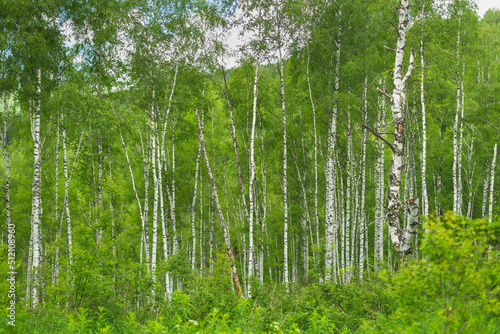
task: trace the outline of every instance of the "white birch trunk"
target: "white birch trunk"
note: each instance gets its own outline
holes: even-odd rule
[[[11,214],[10,191],[11,174],[10,173],[10,160],[7,145],[7,103],[6,94],[3,90],[3,121],[2,142],[3,157],[6,171],[5,188],[5,193],[6,223],[6,227],[11,228],[15,226],[12,222]]]
[[[102,180],[103,169],[102,162],[102,138],[100,134],[98,137],[98,177],[98,213],[99,225],[103,224],[102,223],[101,219],[103,207],[103,203]],[[96,239],[97,243],[100,243],[102,238],[102,226],[99,226],[97,230],[97,237]]]
[[[191,218],[192,240],[192,245],[191,264],[191,268],[194,272],[196,265],[196,241],[197,243],[196,237],[195,214],[196,210],[195,209],[196,204],[197,190],[199,170],[199,165],[201,153],[201,147],[199,144],[196,162],[195,173],[194,195],[193,196]]]
[[[422,25],[420,44],[421,71],[421,82],[420,89],[421,97],[422,119],[422,162],[421,171],[422,193],[422,213],[424,217],[428,217],[428,199],[426,179],[427,142],[426,131],[426,113],[425,104],[424,81],[424,73],[425,67],[424,54],[424,50],[423,33],[424,25]],[[424,5],[422,8],[422,16],[425,16]]]
[[[457,167],[458,174],[457,178],[458,190],[458,204],[457,211],[459,215],[463,214],[463,196],[462,173],[462,156],[463,140],[464,118],[464,108],[465,110],[464,103],[464,83],[463,83],[465,72],[465,63],[463,63],[462,72],[461,85],[460,90],[461,88],[461,104],[460,127],[460,135],[459,139]]]
[[[152,277],[151,293],[153,304],[155,299],[156,281],[156,264],[158,240],[158,208],[159,186],[156,161],[157,150],[156,141],[156,117],[154,103],[153,103],[150,114],[150,128],[151,154],[150,152],[151,165],[153,176],[153,202],[152,225],[152,238],[151,261],[151,279]],[[155,100],[155,90],[153,87],[152,92],[152,99]],[[158,172],[162,173],[159,169]]]
[[[31,285],[31,305],[33,309],[38,307],[40,295],[40,274],[41,256],[40,251],[41,247],[40,243],[41,223],[41,170],[42,146],[40,130],[41,94],[41,68],[36,68],[36,91],[35,106],[32,118],[32,134],[34,149],[33,176],[32,191],[31,235],[32,259],[29,268],[32,278]]]
[[[253,97],[252,122],[250,138],[250,163],[249,196],[250,206],[248,214],[249,231],[248,270],[247,274],[248,278],[248,285],[247,294],[250,299],[252,295],[251,290],[250,276],[254,276],[254,221],[253,217],[255,209],[255,201],[254,186],[256,170],[255,163],[255,150],[254,146],[255,140],[255,131],[257,107],[257,97],[258,91],[257,86],[259,75],[259,66],[257,62],[255,70],[253,88]],[[284,95],[283,97],[283,109],[284,107]],[[283,88],[282,93],[283,95]]]
[[[474,178],[475,162],[473,166],[472,163],[473,148],[474,140],[474,129],[472,129],[472,133],[470,147],[469,145],[468,166],[468,186],[469,194],[468,198],[467,215],[470,218],[472,218],[473,206],[474,202],[473,189],[473,180]]]
[[[385,218],[384,207],[384,183],[385,178],[384,174],[385,166],[385,150],[383,141],[379,138],[377,138],[377,160],[375,170],[376,185],[375,194],[376,207],[375,210],[375,228],[374,245],[375,269],[379,268],[379,265],[383,263],[384,251],[384,245],[383,241],[384,233],[384,222]],[[379,103],[377,119],[378,127],[378,132],[381,133],[385,131],[385,116],[386,110],[385,99],[379,96]],[[378,83],[385,88],[385,83],[383,84],[381,78]]]
[[[58,195],[59,189],[59,148],[60,126],[60,122],[59,118],[57,122],[56,143],[56,147],[55,151],[56,153],[55,164],[56,162],[55,171],[55,221],[58,222],[59,220],[59,199]],[[60,247],[59,243],[61,238],[62,228],[62,222],[61,222],[56,238],[56,249],[54,259],[53,284],[57,286],[59,278],[59,247]]]
[[[72,250],[73,246],[72,239],[72,234],[71,219],[69,205],[69,183],[70,181],[68,173],[67,151],[66,134],[66,129],[63,123],[62,135],[63,157],[63,169],[65,181],[65,194],[63,206],[63,214],[66,218],[67,233],[68,253],[68,261],[70,269],[71,269],[73,262],[73,257]],[[71,276],[71,272],[67,275]],[[69,278],[71,281],[71,277]]]
[[[482,217],[486,219],[486,214],[488,199],[489,179],[489,169],[487,168],[484,175],[483,190],[483,191],[482,212]]]
[[[334,249],[338,247],[337,241],[338,221],[336,220],[335,207],[335,194],[336,190],[335,183],[335,157],[337,122],[338,96],[340,77],[341,38],[343,31],[339,24],[336,42],[336,62],[334,78],[334,98],[328,133],[328,149],[326,165],[326,214],[325,229],[326,243],[325,266],[325,280],[330,281],[333,275],[335,280],[337,278],[333,274],[336,260],[335,255],[336,253]],[[340,9],[336,17],[341,17]],[[344,265],[343,260],[341,265]]]
[[[497,144],[495,144],[494,149],[494,153],[492,162],[491,167],[491,178],[489,186],[489,203],[488,218],[488,222],[492,223],[493,207],[493,198],[494,184],[495,170],[497,151]]]
[[[353,174],[352,134],[351,127],[351,122],[350,107],[348,111],[347,130],[347,146],[346,179],[346,193],[345,216],[344,230],[345,240],[345,270],[346,284],[350,281],[352,267],[351,248],[351,235],[349,232],[356,226],[352,223],[351,210],[351,203],[353,188],[352,182],[354,178],[352,174]]]
[[[497,148],[497,144],[495,144],[494,149],[494,153],[491,168],[491,177],[489,193],[489,203],[488,222],[490,223],[492,222],[493,214],[493,198],[494,184],[495,168],[496,162]],[[491,255],[492,247],[490,243],[488,251],[488,259],[492,258],[491,257]]]
[[[288,254],[288,190],[287,167],[287,128],[286,107],[285,103],[284,80],[284,73],[283,64],[284,60],[281,54],[281,48],[279,48],[279,59],[278,57],[279,65],[278,65],[280,80],[280,91],[282,114],[283,147],[283,187],[284,209],[284,267],[283,280],[288,290],[289,277]]]
[[[367,93],[368,85],[367,83],[368,77],[365,77],[364,90],[364,117],[363,124],[364,124],[362,136],[362,156],[360,170],[361,168],[361,187],[360,194],[361,198],[360,205],[360,219],[359,217],[360,227],[359,260],[359,277],[362,282],[363,279],[364,264],[365,256],[364,251],[366,223],[365,200],[365,191],[366,169],[366,159],[367,137],[367,130],[366,130],[368,115],[368,108]]]
[[[455,120],[453,128],[453,148],[454,152],[453,167],[453,211],[455,214],[459,214],[459,198],[458,171],[458,159],[459,153],[458,148],[457,137],[459,124],[460,100],[460,77],[459,72],[460,50],[460,17],[459,19],[459,28],[457,36],[456,47],[456,64],[457,68],[456,77],[456,105]]]
[[[411,23],[408,17],[409,5],[408,0],[401,0],[401,4],[398,8],[399,19],[398,32],[393,81],[394,85],[392,95],[383,92],[390,100],[395,131],[394,136],[394,141],[391,147],[393,154],[391,162],[391,171],[389,177],[389,206],[388,211],[389,233],[391,242],[401,255],[411,252],[411,248],[407,248],[407,244],[404,240],[406,235],[409,239],[412,235],[403,232],[400,226],[399,215],[402,207],[400,199],[400,195],[401,173],[404,167],[405,120],[404,113],[404,108],[406,101],[406,85],[414,67],[414,50],[411,51],[408,69],[404,76],[403,71],[404,52],[406,41],[406,32],[410,28]]]

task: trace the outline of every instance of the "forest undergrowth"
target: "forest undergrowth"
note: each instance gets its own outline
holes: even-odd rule
[[[426,223],[427,234],[420,243],[419,256],[409,257],[395,264],[398,268],[385,268],[369,274],[362,282],[354,279],[346,284],[310,282],[290,285],[288,289],[284,284],[262,284],[255,278],[253,282],[254,289],[252,298],[241,298],[233,291],[226,256],[221,252],[215,259],[213,276],[202,277],[183,273],[184,290],[175,291],[167,303],[157,295],[155,308],[151,306],[152,297],[145,296],[139,308],[127,302],[127,296],[110,297],[105,294],[108,289],[104,283],[92,285],[92,289],[80,303],[71,305],[49,299],[38,311],[25,310],[20,303],[15,327],[9,326],[5,311],[1,318],[0,333],[390,333],[500,333],[500,265],[497,239],[500,229],[498,223],[485,224],[484,220],[471,220],[447,214],[442,218]],[[176,268],[179,275],[189,268],[182,268],[182,260],[169,264]],[[2,290],[6,291],[6,284],[2,281]],[[63,293],[75,293],[69,289]]]

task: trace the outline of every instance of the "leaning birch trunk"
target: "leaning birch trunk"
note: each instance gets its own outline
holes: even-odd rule
[[[118,134],[120,140],[124,151],[129,171],[131,177],[132,187],[134,192],[138,207],[138,213],[141,220],[142,228],[141,244],[144,244],[145,251],[146,257],[146,261],[149,261],[149,238],[146,239],[144,231],[147,225],[146,221],[147,217],[143,212],[141,202],[135,185],[135,181],[131,165],[123,136],[120,134]],[[142,249],[141,251],[141,259],[142,257]],[[147,196],[147,191],[146,194]]]
[[[334,78],[334,98],[328,134],[328,149],[326,165],[326,208],[325,225],[326,243],[325,266],[325,280],[329,282],[332,278],[337,279],[334,264],[336,260],[335,255],[339,251],[334,249],[339,247],[337,243],[338,221],[336,220],[335,205],[335,158],[337,121],[338,99],[338,94],[340,78],[341,37],[343,32],[339,23],[336,44],[336,64]],[[337,17],[342,16],[339,10]]]
[[[207,170],[212,186],[213,198],[215,202],[219,216],[222,232],[223,230],[224,239],[228,256],[231,263],[232,273],[233,279],[237,293],[241,296],[241,288],[237,273],[237,270],[235,260],[233,253],[231,249],[230,241],[228,231],[229,226],[227,226],[225,220],[219,200],[218,196],[215,182],[210,165],[205,147],[203,125],[200,121],[200,119],[197,108],[194,106],[195,111],[198,123],[199,131],[199,139],[206,164]]]
[[[398,35],[394,68],[393,85],[394,85],[392,95],[384,91],[380,90],[383,94],[389,98],[395,130],[394,137],[394,142],[390,146],[392,150],[391,169],[389,177],[389,190],[388,197],[389,201],[388,210],[389,235],[392,243],[400,255],[409,254],[412,252],[411,246],[414,235],[411,223],[405,232],[401,229],[399,217],[402,206],[400,198],[401,173],[404,168],[405,124],[404,109],[406,101],[406,86],[414,67],[414,50],[411,51],[408,69],[403,77],[403,70],[404,52],[406,40],[406,33],[411,25],[408,14],[409,8],[409,0],[401,0],[401,4],[398,8],[399,19],[398,30]],[[415,209],[413,204],[411,213],[415,214]],[[413,203],[418,207],[418,201],[413,201]]]
[[[29,265],[29,269],[32,278],[30,291],[31,295],[32,308],[37,308],[39,303],[40,267],[40,262],[41,256],[40,252],[41,214],[41,193],[40,189],[41,185],[41,166],[42,147],[40,130],[41,98],[41,67],[36,68],[36,91],[35,106],[32,118],[32,126],[31,126],[34,151],[33,173],[32,194],[31,232],[32,261]]]

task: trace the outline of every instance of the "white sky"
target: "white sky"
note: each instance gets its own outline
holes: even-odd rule
[[[478,13],[480,17],[483,17],[486,11],[491,8],[491,9],[494,8],[500,9],[500,0],[477,0],[477,3],[479,8]]]

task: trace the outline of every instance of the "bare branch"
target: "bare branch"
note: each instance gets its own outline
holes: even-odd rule
[[[370,131],[372,133],[378,138],[382,140],[385,143],[394,151],[395,148],[394,148],[393,144],[392,144],[389,142],[378,133],[369,127],[365,125],[361,125]]]
[[[391,95],[385,91],[384,91],[377,87],[377,91],[378,91],[388,98],[390,101],[391,103],[393,99],[392,95]]]

